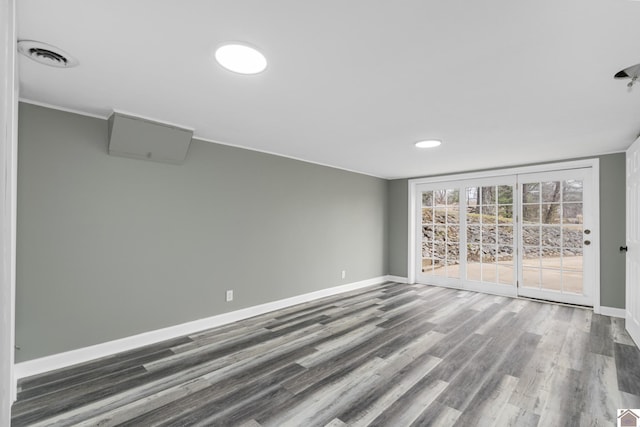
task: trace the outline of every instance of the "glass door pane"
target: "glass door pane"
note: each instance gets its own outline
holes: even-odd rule
[[[460,278],[460,241],[459,237],[460,229],[459,208],[460,210],[459,190],[455,188],[444,188],[440,189],[421,191],[422,230],[421,237],[422,254],[421,259],[421,272],[426,275],[456,278]]]
[[[564,180],[563,181],[529,182],[522,184],[523,194],[523,286],[546,290],[582,294],[582,280],[579,274],[582,270],[582,180]]]
[[[591,230],[585,227],[584,204],[587,193],[584,188],[588,180],[588,172],[581,170],[526,175],[520,176],[522,196],[521,277],[519,295],[587,305],[591,304],[591,293],[584,281],[586,265],[583,261],[584,245],[586,241],[589,246]]]
[[[442,285],[464,289],[485,291],[501,294],[516,295],[516,273],[515,248],[517,244],[517,229],[514,225],[514,210],[516,183],[515,176],[485,178],[472,181],[455,181],[420,185],[416,188],[417,218],[420,223],[420,229],[416,230],[417,246],[417,279],[423,283]]]
[[[513,185],[485,185],[483,186],[466,187],[466,241],[467,245],[466,274],[467,280],[488,283],[510,285],[515,283],[514,234],[513,209],[514,202],[513,198],[514,190]]]

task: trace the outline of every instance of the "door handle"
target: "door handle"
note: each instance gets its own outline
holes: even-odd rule
[[[628,251],[628,247],[626,246],[620,246],[619,250],[622,252],[626,252]]]
[[[584,243],[586,245],[590,245],[591,243],[591,241],[589,240],[585,240]]]
[[[585,229],[584,232],[584,234],[588,234],[587,235],[591,233],[591,230],[589,229]]]

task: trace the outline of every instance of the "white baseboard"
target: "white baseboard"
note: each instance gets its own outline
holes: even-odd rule
[[[626,314],[626,313],[625,309],[617,308],[612,307],[600,306],[599,314],[600,314],[613,317],[621,318],[625,318]]]
[[[629,335],[638,348],[640,348],[640,340],[637,338],[640,337],[640,328],[638,325],[638,323],[631,320],[632,318],[631,313],[629,313],[627,318],[625,315],[625,319],[629,319],[630,320],[625,322],[625,327],[628,331]]]
[[[396,276],[390,275],[388,275],[384,278],[388,281],[389,281],[406,284],[408,283],[408,281],[407,277]]]
[[[280,309],[326,297],[390,281],[397,281],[387,278],[391,276],[381,276],[375,278],[338,286],[238,310],[161,329],[147,332],[115,340],[19,363],[14,365],[14,376],[18,379],[27,377],[104,357],[143,346],[186,335],[223,325]]]

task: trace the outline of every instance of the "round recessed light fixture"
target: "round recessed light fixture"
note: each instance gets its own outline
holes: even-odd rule
[[[76,66],[79,62],[77,60],[66,52],[54,46],[34,40],[20,40],[18,43],[18,51],[25,56],[39,63],[50,66],[60,68],[68,68]]]
[[[416,141],[415,146],[418,148],[434,148],[440,146],[442,142],[439,140],[425,140],[417,142]]]
[[[256,49],[245,44],[233,43],[221,45],[215,52],[215,59],[221,66],[231,71],[242,74],[256,74],[261,72],[266,68],[267,64],[265,56]]]

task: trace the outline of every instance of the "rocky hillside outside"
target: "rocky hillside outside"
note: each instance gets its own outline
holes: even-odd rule
[[[499,215],[489,215],[472,211],[467,213],[467,261],[499,262],[512,260],[514,252],[514,235],[512,214],[510,210],[504,209],[505,216]],[[562,224],[545,225],[527,223],[523,225],[523,241],[526,258],[569,256],[582,256],[582,226],[578,224]],[[447,258],[449,264],[457,263],[459,259],[458,243],[460,238],[459,214],[455,211],[448,211],[444,208],[436,209],[423,209],[422,244],[423,258],[433,258],[435,262]],[[509,206],[501,206],[498,208],[512,208]]]

